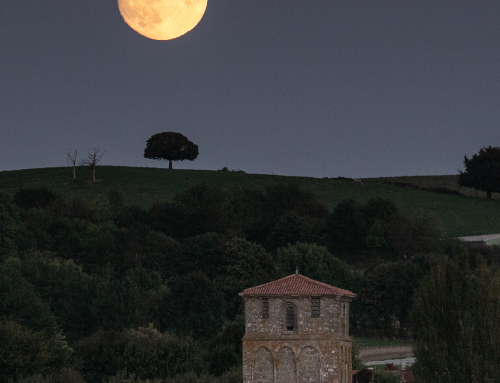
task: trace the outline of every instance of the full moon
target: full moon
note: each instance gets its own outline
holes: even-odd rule
[[[167,40],[174,39],[185,34],[194,28],[202,18],[207,6],[207,0],[118,0],[118,6],[121,14],[126,23],[133,29],[140,34],[148,38],[156,40]]]

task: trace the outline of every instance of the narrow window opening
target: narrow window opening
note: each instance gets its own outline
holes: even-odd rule
[[[267,319],[269,318],[269,299],[267,298],[263,298],[262,301],[262,318]]]
[[[295,312],[295,308],[292,306],[290,305],[286,307],[286,327],[287,331],[294,331],[295,329],[296,318]]]
[[[320,316],[320,297],[312,297],[311,300],[311,317],[315,318],[319,318]]]
[[[345,334],[345,305],[346,304],[342,303],[342,314],[341,318],[342,332],[340,333]]]

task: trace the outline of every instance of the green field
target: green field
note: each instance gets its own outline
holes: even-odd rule
[[[390,183],[411,184],[423,188],[434,188],[438,187],[456,191],[466,196],[481,197],[486,198],[486,192],[481,191],[470,188],[459,186],[458,181],[458,175],[445,175],[443,176],[409,176],[391,177],[369,178],[363,179],[364,182]],[[500,199],[500,193],[492,193],[492,199]]]
[[[310,191],[331,210],[341,200],[352,198],[362,202],[374,197],[381,197],[393,200],[404,213],[414,215],[433,212],[439,216],[447,237],[500,233],[500,199],[487,201],[482,194],[470,189],[458,188],[455,176],[400,177],[363,179],[362,182],[327,178],[295,177],[253,174],[231,171],[179,170],[171,170],[159,168],[145,168],[110,166],[98,166],[96,176],[99,181],[94,184],[90,183],[91,175],[89,167],[77,167],[77,177],[81,182],[74,184],[72,180],[72,171],[71,167],[34,169],[0,172],[0,191],[13,195],[19,188],[44,186],[62,195],[67,200],[78,196],[89,201],[104,197],[112,190],[121,191],[124,195],[126,204],[134,204],[147,208],[157,201],[164,200],[171,200],[173,196],[195,185],[204,183],[212,187],[220,187],[228,190],[242,188],[263,189],[267,186],[293,181]],[[449,195],[391,185],[386,182],[396,182],[411,183],[424,187],[443,187],[460,191],[463,195]]]

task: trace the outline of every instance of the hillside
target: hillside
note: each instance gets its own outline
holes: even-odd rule
[[[442,188],[454,191],[467,196],[486,198],[486,192],[476,190],[472,188],[464,187],[458,185],[458,175],[444,175],[442,176],[406,176],[392,177],[366,178],[362,180],[365,182],[371,182],[395,184],[404,187],[408,187],[411,185],[417,186],[421,188]],[[500,199],[500,193],[492,193],[492,199]]]
[[[72,183],[72,169],[68,167],[35,169],[0,172],[0,191],[13,195],[19,188],[44,186],[60,194],[66,199],[80,197],[89,201],[105,197],[109,191],[115,190],[123,192],[126,204],[134,204],[146,208],[160,200],[171,200],[173,196],[195,185],[204,183],[211,187],[220,187],[228,189],[246,188],[259,189],[285,182],[295,182],[305,189],[311,190],[331,211],[340,200],[352,198],[363,202],[375,197],[381,197],[393,200],[404,213],[412,215],[433,212],[440,217],[447,236],[451,237],[495,233],[500,232],[500,200],[488,201],[474,190],[457,187],[455,181],[457,176],[400,177],[363,179],[362,182],[329,178],[294,177],[252,174],[234,171],[170,170],[158,168],[144,168],[105,166],[98,166],[96,175],[100,181],[93,185],[87,181],[91,178],[89,167],[78,167],[77,172],[78,184]],[[394,185],[387,182],[395,182],[401,184],[413,184],[423,187],[440,187],[456,190],[465,195],[441,194],[429,191]]]

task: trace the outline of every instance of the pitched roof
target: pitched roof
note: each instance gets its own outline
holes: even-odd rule
[[[246,289],[238,295],[242,296],[261,295],[266,295],[270,296],[275,295],[294,295],[298,296],[331,295],[354,297],[357,295],[349,291],[326,284],[309,278],[299,274],[293,274],[284,278],[261,285]]]

